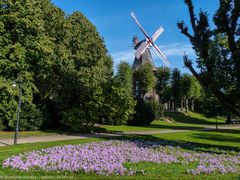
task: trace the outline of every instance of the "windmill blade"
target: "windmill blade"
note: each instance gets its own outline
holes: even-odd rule
[[[146,49],[150,46],[150,42],[148,40],[147,42],[145,41],[143,42],[142,42],[140,46],[139,46],[135,52],[136,53],[134,53],[136,58],[139,59]]]
[[[165,56],[156,44],[152,43],[153,46],[155,47],[156,53],[169,68],[170,64],[166,57]]]
[[[154,34],[152,37],[152,40],[153,42],[156,41],[156,40],[164,30],[163,27],[160,27]]]
[[[150,39],[150,38],[146,32],[141,25],[133,12],[130,13],[130,14],[135,21],[139,27],[140,29],[147,38],[149,41]]]

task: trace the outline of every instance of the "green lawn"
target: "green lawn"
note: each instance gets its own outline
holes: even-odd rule
[[[191,147],[187,147],[190,142],[194,147],[198,147],[203,150],[212,151],[216,150],[218,152],[219,148],[221,150],[225,150],[229,151],[234,150],[239,152],[240,150],[240,129],[227,129],[223,130],[214,130],[208,131],[194,130],[185,132],[167,133],[160,134],[144,135],[137,136],[145,139],[161,141],[162,140],[169,142],[169,145],[173,143],[188,149],[192,150]]]
[[[20,136],[18,137],[22,137],[37,136],[46,136],[51,135],[64,134],[69,133],[64,131],[58,130],[39,130],[37,131],[20,131],[18,135]],[[15,133],[15,132],[0,131],[0,139],[3,138],[13,138]]]
[[[201,114],[189,112],[190,113],[176,113],[168,112],[170,113],[165,113],[165,114],[164,118],[172,120],[172,122],[168,122],[160,120],[156,120],[152,122],[149,126],[130,126],[124,125],[120,126],[104,125],[97,126],[96,129],[97,131],[110,132],[136,131],[156,131],[168,129],[189,129],[200,128],[211,125],[215,125],[217,119],[213,118],[207,118]],[[19,132],[19,137],[38,136],[52,135],[63,134],[68,134],[70,133],[65,131],[59,130],[40,130],[38,131],[23,131]],[[14,136],[14,132],[1,132],[0,130],[0,139],[3,138],[13,138]],[[224,118],[218,118],[218,121],[219,125],[225,125],[224,122],[225,122]]]
[[[164,118],[165,119],[171,120],[173,122],[168,122],[161,120],[156,120],[152,122],[149,126],[130,126],[124,125],[120,126],[106,125],[100,125],[100,128],[102,128],[106,131],[110,131],[114,132],[119,131],[117,132],[130,131],[150,131],[166,129],[187,129],[202,128],[208,126],[214,126],[216,123],[216,118],[207,118],[203,115],[198,113],[188,112],[190,113],[171,112],[167,112],[169,113],[165,113]],[[225,119],[219,116],[218,120],[218,124],[221,125],[226,125],[225,123]]]
[[[179,123],[197,124],[198,125],[215,125],[216,121],[216,118],[214,117],[206,117],[202,114],[194,112],[190,112],[190,110],[188,113],[178,112],[171,112],[165,113],[165,117],[172,119],[176,122]],[[221,124],[225,124],[225,118],[223,117],[217,117],[218,123]]]

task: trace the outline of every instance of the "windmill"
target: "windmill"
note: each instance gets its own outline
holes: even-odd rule
[[[133,69],[137,71],[140,67],[146,63],[151,63],[154,72],[156,69],[153,63],[153,59],[150,51],[150,47],[154,47],[155,50],[158,57],[160,57],[166,66],[170,66],[170,64],[167,59],[166,57],[155,43],[154,43],[160,35],[164,30],[162,27],[158,28],[156,32],[155,32],[151,38],[146,32],[141,25],[133,12],[130,13],[130,14],[137,24],[145,36],[147,38],[139,42],[137,36],[133,36],[133,42],[135,46],[134,48],[135,50],[135,59],[133,65]],[[141,88],[138,81],[136,80],[135,79],[133,83],[134,87],[134,93],[136,97],[139,97],[144,99],[145,100],[151,100],[149,99],[159,100],[159,97],[154,87],[151,91],[150,91],[144,94],[141,94],[140,90]]]
[[[151,38],[146,32],[141,25],[133,12],[130,13],[130,14],[137,24],[145,36],[147,38],[139,43],[138,40],[136,36],[133,38],[133,41],[135,45],[135,61],[133,65],[133,67],[140,63],[139,62],[139,61],[143,61],[145,59],[142,57],[145,53],[147,57],[149,60],[151,64],[152,58],[151,54],[149,50],[150,47],[154,47],[156,53],[164,63],[165,65],[169,67],[170,65],[170,64],[166,57],[162,52],[158,46],[154,43],[160,35],[164,30],[163,27],[158,28],[156,32],[155,32]]]

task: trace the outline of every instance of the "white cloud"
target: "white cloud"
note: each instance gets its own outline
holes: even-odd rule
[[[194,55],[194,50],[193,50],[191,45],[190,44],[182,43],[173,43],[175,44],[162,45],[158,47],[163,51],[163,53],[167,56],[183,56],[184,54],[185,53],[190,56]]]
[[[134,57],[134,50],[127,50],[123,51],[119,51],[111,54],[112,57],[115,65],[119,64],[121,61],[125,61],[131,64],[133,63]]]

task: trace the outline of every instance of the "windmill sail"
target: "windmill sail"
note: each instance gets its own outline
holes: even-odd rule
[[[141,25],[133,12],[130,13],[130,14],[135,21],[139,27],[140,29],[146,37],[146,41],[142,42],[138,47],[136,50],[135,55],[136,58],[139,59],[140,59],[143,54],[149,47],[151,44],[154,47],[157,53],[157,54],[167,66],[170,66],[170,64],[167,59],[158,46],[154,43],[156,40],[164,30],[161,26],[157,31],[156,31],[152,37],[151,39]]]

